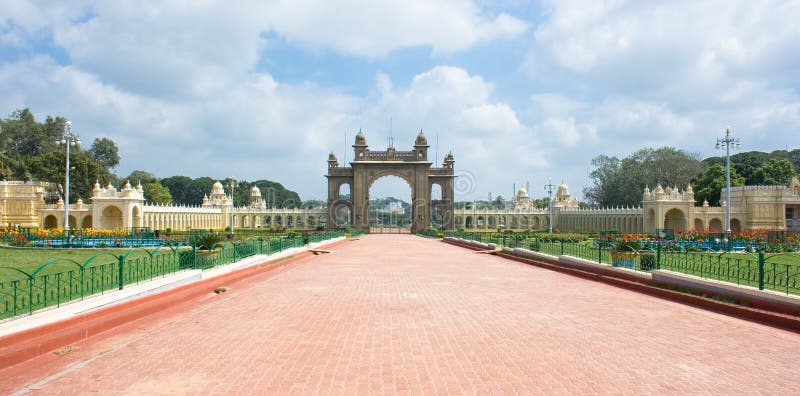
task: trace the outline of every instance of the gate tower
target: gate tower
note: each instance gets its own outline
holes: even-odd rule
[[[441,167],[432,167],[432,163],[428,159],[428,144],[424,132],[420,132],[411,151],[398,151],[391,145],[384,151],[369,151],[364,133],[360,131],[355,139],[353,160],[348,167],[340,167],[336,156],[331,152],[328,161],[328,205],[327,228],[332,229],[348,224],[369,233],[369,190],[373,182],[385,176],[398,176],[410,185],[412,198],[411,233],[431,227],[431,217],[434,210],[441,215],[441,223],[444,229],[453,229],[454,189],[454,158],[451,152],[445,156]],[[439,185],[442,195],[440,200],[432,201],[431,192],[435,184]],[[340,196],[340,187],[346,184],[350,187],[350,200]]]

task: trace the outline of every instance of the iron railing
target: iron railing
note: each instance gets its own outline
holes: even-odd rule
[[[598,240],[577,241],[542,238],[528,238],[524,235],[457,232],[446,232],[445,236],[465,239],[517,248],[524,248],[554,256],[569,256],[644,272],[661,269],[717,280],[790,294],[800,294],[800,254],[793,252],[783,253],[745,252],[739,253],[708,251],[695,252],[685,250],[681,245],[653,244],[641,249],[616,250],[609,244],[605,244]]]
[[[204,252],[190,246],[166,246],[153,249],[132,248],[119,255],[108,252],[99,252],[81,263],[70,259],[55,259],[47,261],[32,272],[27,272],[15,267],[0,265],[0,320],[32,312],[116,289],[122,290],[126,285],[136,284],[188,269],[207,269],[232,263],[257,254],[270,254],[307,244],[344,236],[343,230],[310,235],[273,238],[253,238],[238,242],[224,244],[221,249],[210,252]]]

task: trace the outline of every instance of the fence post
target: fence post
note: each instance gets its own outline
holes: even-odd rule
[[[759,281],[759,290],[764,290],[764,266],[765,262],[764,255],[763,251],[759,251],[758,258]]]
[[[124,257],[125,256],[122,255],[118,256],[118,286],[119,290],[122,290],[124,285]]]
[[[659,244],[657,245],[656,256],[656,269],[660,269],[661,253],[661,245]]]
[[[260,244],[259,245],[259,254],[263,254],[263,238],[262,238],[260,239],[259,240]]]
[[[238,254],[237,247],[235,242],[232,243],[233,253],[233,262],[236,262],[238,259]]]
[[[598,243],[598,263],[602,264],[602,244]]]
[[[30,314],[32,314],[33,310],[33,298],[32,300],[33,293],[33,289],[34,277],[29,277],[29,283],[28,281],[29,288],[28,293],[29,313]],[[14,303],[16,304],[16,298]]]
[[[560,255],[562,255],[562,257],[565,253],[564,242],[565,242],[564,240],[560,240]]]

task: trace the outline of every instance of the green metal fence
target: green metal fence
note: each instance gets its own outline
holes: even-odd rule
[[[56,259],[46,262],[30,273],[14,267],[0,266],[3,277],[12,279],[0,282],[0,319],[33,313],[34,311],[116,289],[122,289],[127,285],[139,283],[187,269],[207,269],[232,263],[257,254],[270,254],[301,246],[308,242],[317,242],[343,236],[345,232],[338,231],[304,236],[273,238],[254,238],[234,243],[225,243],[222,248],[212,252],[203,252],[189,246],[160,247],[155,249],[133,248],[120,255],[104,252],[98,253],[82,263],[65,259]]]
[[[507,247],[524,248],[554,256],[565,255],[644,272],[661,269],[717,280],[790,294],[800,294],[800,253],[780,253],[776,254],[762,253],[688,252],[677,246],[664,247],[656,245],[644,249],[629,251],[616,251],[607,244],[599,243],[595,240],[580,241],[558,240],[543,238],[525,238],[523,234],[519,236],[483,233],[447,232],[446,236],[496,244]]]

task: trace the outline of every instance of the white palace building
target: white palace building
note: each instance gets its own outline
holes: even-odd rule
[[[69,207],[69,221],[71,228],[113,229],[118,228],[124,229],[145,227],[155,230],[221,229],[229,227],[232,219],[236,228],[281,227],[299,230],[314,229],[325,223],[325,209],[285,209],[267,208],[258,187],[251,188],[251,205],[235,208],[220,182],[215,182],[210,193],[204,198],[201,206],[166,205],[146,204],[141,184],[134,188],[128,183],[119,190],[110,184],[102,188],[97,182],[92,191],[91,203],[87,204],[80,199]],[[50,206],[44,203],[45,191],[49,183],[33,182],[1,181],[0,186],[0,224],[7,226],[54,228],[64,226],[65,206],[63,200]]]
[[[145,227],[155,230],[222,229],[230,226],[232,217],[236,228],[281,227],[297,230],[312,230],[325,225],[327,209],[283,209],[267,208],[257,186],[251,189],[251,205],[234,208],[221,183],[216,182],[200,206],[153,205],[146,203],[141,185],[133,187],[128,183],[119,190],[110,184],[104,187],[95,184],[89,204],[79,200],[69,208],[70,224],[72,228],[104,229]],[[636,233],[653,233],[658,229],[671,229],[677,232],[690,229],[708,229],[712,231],[723,231],[726,201],[721,206],[695,205],[694,193],[690,186],[685,189],[657,186],[652,190],[645,188],[640,207],[623,208],[580,209],[576,199],[570,196],[567,185],[563,184],[558,186],[553,202],[553,228],[563,232],[597,232],[608,230]],[[748,186],[731,188],[731,229],[736,230],[763,229],[800,232],[800,182],[795,178],[789,186]],[[48,183],[36,182],[0,181],[0,225],[10,227],[37,227],[48,228],[63,227],[65,210],[63,201],[49,206],[43,201]],[[526,229],[547,230],[550,214],[547,209],[534,209],[525,189],[519,189],[512,209],[497,210],[458,209],[454,211],[454,227],[467,230]]]

